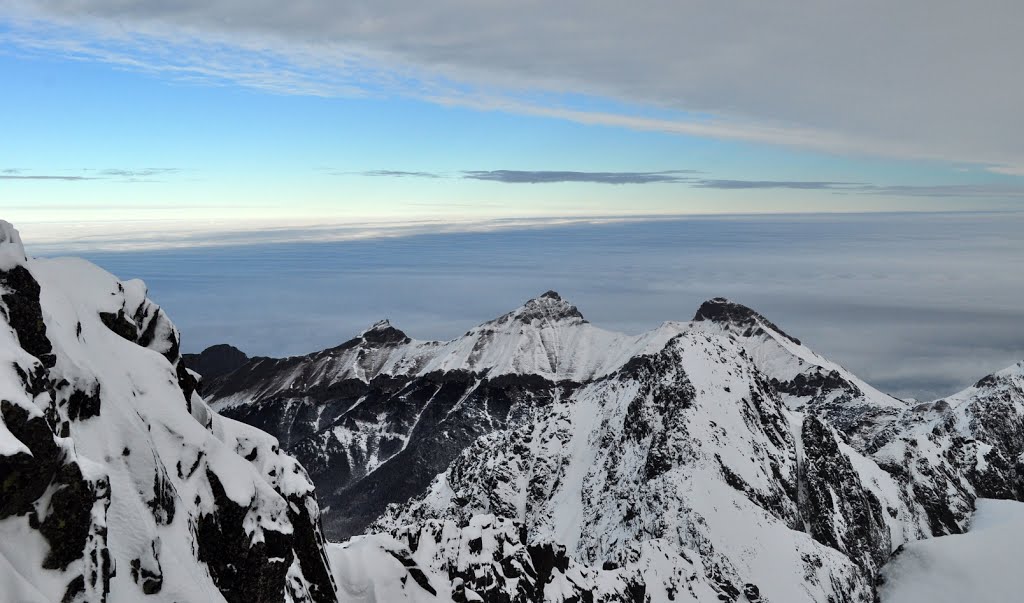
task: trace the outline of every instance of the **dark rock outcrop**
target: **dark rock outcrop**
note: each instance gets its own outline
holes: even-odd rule
[[[878,498],[863,485],[860,475],[856,472],[848,456],[839,449],[836,433],[819,418],[812,416],[805,419],[802,426],[804,461],[800,467],[800,478],[802,485],[801,515],[812,537],[819,542],[842,552],[871,574],[871,581],[875,579],[878,570],[887,560],[892,550],[892,540],[883,515],[884,511]]]
[[[759,313],[746,306],[731,301],[725,298],[717,297],[702,303],[693,317],[694,322],[706,321],[729,324],[746,330],[746,336],[758,335],[762,325],[771,329],[798,345],[802,343],[797,339],[788,335],[780,328]]]
[[[7,322],[17,335],[20,346],[27,352],[37,358],[44,366],[52,367],[55,361],[52,351],[52,345],[47,337],[40,302],[40,286],[25,267],[20,265],[5,271],[0,271],[0,288],[3,292],[0,296],[4,316]]]
[[[192,370],[201,375],[204,381],[209,382],[233,371],[246,363],[249,358],[244,352],[228,344],[218,344],[209,347],[197,354],[182,354],[182,360],[186,368]]]

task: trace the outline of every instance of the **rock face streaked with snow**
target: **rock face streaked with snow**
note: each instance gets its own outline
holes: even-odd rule
[[[324,523],[329,536],[340,540],[361,532],[393,502],[403,502],[423,491],[437,474],[478,437],[526,420],[531,409],[549,406],[567,397],[580,384],[609,373],[637,354],[657,350],[680,331],[680,325],[670,323],[651,333],[633,338],[597,328],[585,321],[578,310],[551,291],[514,311],[469,331],[463,337],[447,342],[416,342],[385,321],[373,325],[359,336],[335,348],[307,356],[282,359],[255,358],[233,372],[207,383],[206,390],[219,412],[272,433],[310,471],[323,505],[330,508]]]
[[[178,330],[148,297],[141,281],[121,281],[88,262],[72,259],[28,259],[15,228],[0,220],[0,570],[0,600],[21,602],[216,601],[239,602],[336,601],[336,594],[319,525],[319,509],[311,483],[301,465],[281,452],[275,439],[251,427],[217,415],[195,391],[195,378],[180,362]]]
[[[977,496],[1021,498],[1024,493],[1024,370],[1020,365],[981,380],[976,386],[944,400],[914,405],[888,396],[802,344],[755,311],[721,298],[707,301],[689,322],[668,323],[637,337],[608,332],[589,324],[576,308],[552,291],[449,342],[418,342],[384,321],[336,348],[303,357],[253,360],[208,384],[215,409],[274,433],[309,469],[324,506],[329,535],[355,538],[330,550],[342,596],[357,600],[873,602],[880,569],[905,542],[966,530]]]

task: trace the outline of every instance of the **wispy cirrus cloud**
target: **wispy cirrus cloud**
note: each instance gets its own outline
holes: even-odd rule
[[[689,182],[692,178],[688,176],[699,172],[692,170],[681,170],[638,172],[595,172],[573,171],[533,171],[511,170],[490,170],[486,171],[462,171],[462,178],[468,179],[517,184],[530,184],[576,182],[619,185],[626,184],[674,183]]]
[[[376,177],[418,178],[422,178],[437,179],[446,177],[444,174],[432,172],[420,171],[384,170],[368,170],[370,171],[341,173],[339,174],[355,174],[363,176]]]
[[[693,187],[733,190],[756,189],[790,189],[801,190],[862,191],[866,185],[862,183],[817,181],[783,181],[761,180],[733,180],[711,179],[702,179],[689,182]]]
[[[451,178],[466,180],[477,180],[513,184],[587,183],[619,185],[624,184],[676,183],[693,182],[693,175],[701,173],[697,170],[631,171],[603,171],[599,172],[560,170],[465,170],[453,173],[383,169],[356,172],[342,171],[329,171],[334,175],[354,175],[371,177],[422,178],[434,179]]]
[[[179,168],[142,168],[140,169],[105,169],[98,172],[102,177],[119,178],[143,178],[177,173],[183,171]]]
[[[839,194],[877,195],[903,197],[922,197],[991,198],[1020,199],[1024,198],[1024,185],[1010,185],[993,183],[979,184],[888,185],[854,182],[762,180],[706,179],[693,179],[686,182],[690,186],[697,188],[732,190],[754,190],[777,189],[826,191]]]
[[[184,171],[180,168],[139,168],[129,169],[119,168],[97,169],[86,168],[69,173],[36,173],[32,171],[19,168],[5,168],[0,170],[0,180],[41,181],[62,181],[71,182],[104,180],[108,181],[131,182],[156,182],[155,177],[177,174]]]
[[[22,180],[31,181],[35,180],[44,181],[78,181],[99,180],[103,178],[96,177],[67,175],[55,175],[35,174],[31,175],[17,174],[11,174],[5,173],[0,175],[0,180]]]
[[[865,185],[855,192],[866,194],[889,195],[911,197],[949,197],[972,198],[982,197],[991,198],[1024,199],[1024,186],[1018,185],[992,184],[951,184],[929,185]]]

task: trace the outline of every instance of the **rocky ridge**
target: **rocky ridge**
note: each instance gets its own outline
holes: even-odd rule
[[[142,281],[123,281],[80,259],[28,259],[16,229],[0,220],[0,522],[0,599],[22,602],[191,601],[328,603],[337,600],[313,486],[300,464],[282,452],[272,436],[213,412],[196,390],[196,380],[181,362],[179,333],[160,308],[148,299]]]

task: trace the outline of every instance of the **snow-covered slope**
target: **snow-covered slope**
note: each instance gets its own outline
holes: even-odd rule
[[[932,536],[963,531],[979,494],[1019,498],[1021,480],[1012,458],[1019,458],[1024,400],[1018,366],[1000,372],[948,400],[913,407],[879,392],[834,363],[813,353],[751,310],[723,300],[713,300],[657,352],[636,354],[618,369],[563,391],[548,404],[526,405],[506,426],[474,440],[423,493],[409,502],[392,505],[358,546],[393,548],[408,535],[429,533],[438,546],[432,556],[416,557],[413,544],[394,555],[413,560],[438,592],[457,587],[484,598],[514,596],[526,584],[546,600],[587,599],[630,600],[629,589],[606,587],[609,570],[654,600],[807,601],[872,601],[879,570],[898,546]],[[519,538],[508,540],[528,551],[561,550],[564,571],[579,567],[580,575],[564,582],[511,571],[503,574],[463,559],[459,532],[492,515],[520,528]],[[529,556],[534,565],[549,557],[539,553]],[[504,549],[491,552],[489,559],[502,559]]]
[[[730,601],[745,590],[771,601],[870,600],[872,577],[859,566],[874,567],[889,555],[891,542],[879,516],[879,530],[856,533],[855,516],[863,510],[854,500],[849,510],[801,505],[801,495],[840,487],[836,471],[810,475],[799,459],[795,419],[737,341],[692,330],[673,339],[659,353],[636,357],[616,373],[581,387],[566,403],[539,409],[531,422],[478,439],[432,485],[425,495],[406,506],[395,506],[374,527],[391,534],[405,526],[440,520],[466,525],[478,514],[492,514],[513,520],[524,527],[528,544],[556,543],[565,546],[571,559],[588,567],[619,567],[635,556],[636,544],[656,540],[664,549],[689,562],[685,584],[700,585]],[[671,583],[655,582],[645,584],[653,600],[704,600],[697,591],[673,590]],[[820,424],[816,436],[831,443],[813,448],[813,463],[836,451],[835,433]],[[828,544],[815,539],[811,524],[839,537]]]
[[[79,601],[335,601],[336,595],[319,526],[319,510],[310,481],[299,463],[281,452],[273,437],[213,412],[194,390],[195,381],[180,363],[178,331],[148,297],[141,281],[121,281],[86,261],[71,259],[27,259],[16,229],[0,220],[0,572],[0,600],[24,602]]]
[[[739,340],[760,370],[771,379],[789,408],[827,417],[829,423],[846,434],[861,452],[877,449],[893,436],[896,421],[908,407],[906,403],[881,392],[837,364],[817,354],[758,313],[746,307],[722,298],[716,298],[703,303],[694,317],[693,328],[731,336]]]
[[[873,454],[873,458],[890,474],[913,490],[916,498],[926,510],[933,534],[958,533],[967,528],[975,497],[1024,500],[1024,391],[1024,362],[983,378],[973,386],[945,399],[918,404],[904,413],[899,422],[897,436]]]
[[[1003,371],[955,397],[961,410],[927,420],[929,440],[914,444],[921,435],[910,410],[895,422],[904,427],[874,458],[858,451],[843,433],[827,423],[829,414],[789,410],[774,381],[766,378],[740,339],[692,330],[672,339],[660,353],[636,357],[615,373],[581,386],[559,403],[533,410],[527,421],[475,440],[423,494],[405,505],[393,505],[360,541],[362,547],[385,546],[403,534],[431,531],[449,564],[463,558],[454,527],[473,525],[484,517],[506,518],[521,529],[519,541],[529,551],[545,546],[565,549],[563,567],[580,567],[592,572],[629,566],[630,583],[643,585],[646,600],[803,601],[872,601],[880,569],[899,546],[931,536],[958,532],[967,527],[975,499],[985,483],[1017,483],[1015,473],[995,467],[1021,441],[996,437],[1020,424],[1008,420],[1022,405],[1016,369]],[[473,580],[430,559],[415,558],[416,564],[441,584],[458,585],[477,594],[500,592],[510,596],[520,587],[516,573]],[[544,599],[556,601],[605,596],[601,580],[579,579],[544,591]],[[976,417],[998,412],[1003,431],[995,432]],[[977,449],[991,462],[983,479],[977,467]],[[648,559],[636,547],[656,543],[658,553]],[[894,447],[906,452],[897,465],[887,456]],[[936,425],[958,423],[963,432],[936,430]],[[971,463],[958,461],[965,453],[955,443],[965,446]],[[682,583],[703,591],[676,588],[681,575]],[[675,568],[676,572],[653,571],[661,566]]]
[[[601,567],[587,567],[570,558],[563,546],[555,544],[528,544],[517,524],[509,520],[489,515],[477,515],[461,526],[451,521],[431,521],[398,529],[394,533],[355,537],[346,543],[330,545],[330,556],[342,599],[363,603],[391,601],[430,602],[504,601],[618,601],[634,603],[646,601],[717,601],[721,586],[708,582],[691,560],[677,553],[663,540],[636,541],[622,565],[605,564]],[[753,585],[746,589],[749,601],[758,601]]]

